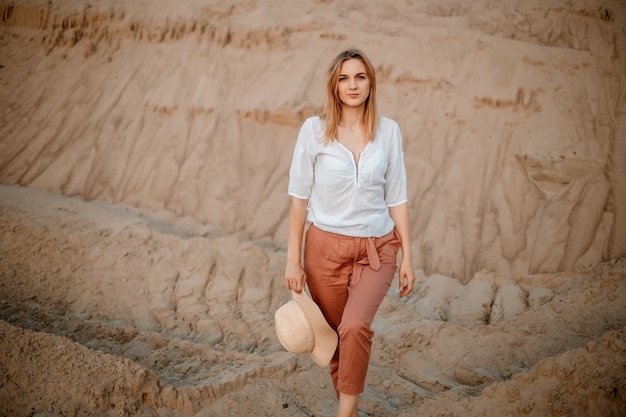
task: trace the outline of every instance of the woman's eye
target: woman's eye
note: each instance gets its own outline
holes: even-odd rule
[[[367,79],[366,78],[366,76],[362,74],[357,77],[361,80]]]
[[[339,76],[339,81],[345,81],[347,78],[348,77],[342,76],[340,78]]]

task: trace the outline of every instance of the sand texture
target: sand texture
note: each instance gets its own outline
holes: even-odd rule
[[[364,49],[377,69],[379,111],[399,122],[403,135],[410,199],[411,241],[418,280],[414,294],[401,300],[394,284],[374,322],[375,337],[367,388],[360,404],[360,416],[626,416],[626,5],[622,0],[522,1],[503,0],[309,1],[196,0],[0,1],[0,416],[333,416],[337,408],[330,378],[307,357],[285,353],[274,332],[273,312],[290,297],[283,286],[288,205],[287,174],[299,125],[321,109],[325,68],[336,53],[352,45]]]

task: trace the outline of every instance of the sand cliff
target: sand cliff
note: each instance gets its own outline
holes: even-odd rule
[[[285,243],[288,200],[286,193],[287,171],[298,125],[321,107],[324,71],[333,54],[350,44],[367,50],[379,72],[381,113],[398,120],[403,131],[413,220],[412,237],[417,266],[431,273],[443,273],[467,281],[483,269],[505,275],[562,271],[575,266],[618,258],[626,253],[625,113],[624,8],[618,1],[574,2],[566,7],[544,2],[405,2],[401,4],[310,2],[303,7],[280,1],[267,6],[245,1],[222,5],[199,2],[98,2],[55,2],[2,3],[3,110],[0,122],[0,181],[156,210],[162,210],[234,231],[247,231],[253,239],[270,235],[276,244]]]

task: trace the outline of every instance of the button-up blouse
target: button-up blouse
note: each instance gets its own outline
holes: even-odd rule
[[[404,163],[401,132],[396,122],[383,116],[379,118],[374,140],[369,142],[359,156],[357,164],[351,151],[336,140],[324,145],[324,122],[318,115],[306,120],[301,127],[295,147],[290,172],[288,195],[301,199],[308,200],[307,213],[307,220],[323,230],[344,235],[358,237],[381,237],[395,228],[388,209],[407,202],[406,173]]]

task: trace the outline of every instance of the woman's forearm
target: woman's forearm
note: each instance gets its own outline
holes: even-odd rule
[[[395,226],[402,240],[402,253],[403,259],[412,260],[411,248],[409,230],[409,222],[408,207],[407,203],[405,203],[400,205],[389,208],[390,214],[395,224]]]
[[[289,226],[288,241],[287,262],[296,262],[301,263],[301,259],[302,239],[306,217],[306,211],[308,200],[299,199],[295,197],[291,197],[291,201],[289,213]]]
[[[398,206],[389,208],[390,214],[395,224],[397,230],[402,240],[402,259],[399,271],[399,278],[398,282],[400,291],[399,293],[400,297],[404,297],[412,291],[416,279],[413,267],[409,230],[408,206],[406,203]]]

